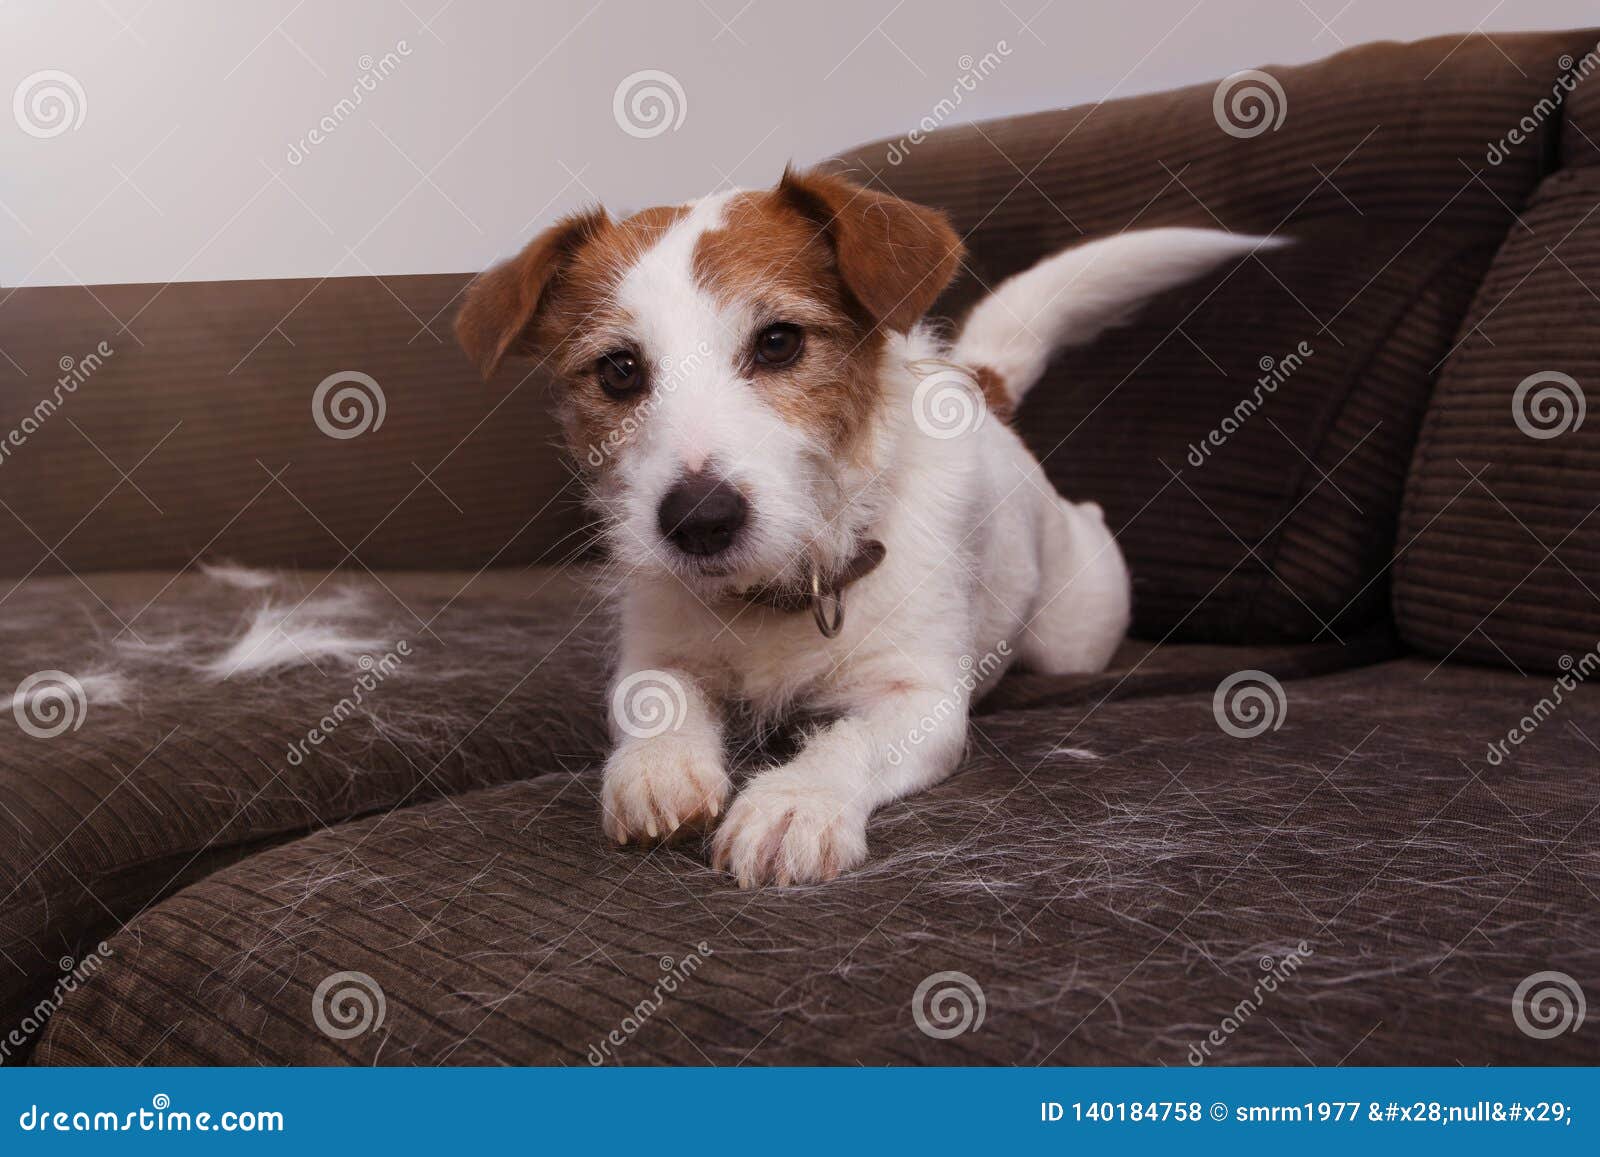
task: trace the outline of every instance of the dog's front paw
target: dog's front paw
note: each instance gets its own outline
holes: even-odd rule
[[[677,735],[664,735],[618,748],[608,761],[604,771],[602,793],[602,825],[607,836],[621,845],[636,840],[651,842],[707,828],[725,806],[731,785],[719,751]]]
[[[757,777],[739,794],[714,839],[712,866],[732,872],[743,889],[773,883],[780,886],[828,881],[863,862],[867,856],[866,827],[867,813],[857,800],[780,769]]]

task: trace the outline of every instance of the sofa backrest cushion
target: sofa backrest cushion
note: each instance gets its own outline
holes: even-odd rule
[[[452,337],[453,306],[468,274],[36,288],[0,292],[0,548],[0,575],[179,568],[197,557],[296,567],[444,568],[526,563],[563,552],[562,540],[582,523],[579,490],[562,461],[540,381],[509,369],[485,386]]]
[[[1404,640],[1433,655],[1550,672],[1564,670],[1600,645],[1600,414],[1587,412],[1600,398],[1600,163],[1564,170],[1543,182],[1492,262],[1443,371],[1423,428],[1407,484],[1395,565],[1394,610]]]
[[[1560,55],[1596,39],[1589,33],[1561,33],[1368,45],[1313,64],[1159,94],[878,143],[840,158],[864,180],[950,211],[972,250],[966,274],[940,307],[953,318],[1003,278],[1086,236],[1164,224],[1202,225],[1295,238],[1295,247],[1255,257],[1154,303],[1132,325],[1057,361],[1020,412],[1021,429],[1063,494],[1104,504],[1136,577],[1135,633],[1208,642],[1285,641],[1342,633],[1387,612],[1387,571],[1409,454],[1433,381],[1478,281],[1520,206],[1558,155],[1556,122],[1543,122],[1490,166],[1485,148],[1549,91]],[[1255,133],[1234,102],[1252,84],[1264,95],[1267,128]],[[1313,352],[1263,396],[1260,379],[1277,372],[1305,343]]]

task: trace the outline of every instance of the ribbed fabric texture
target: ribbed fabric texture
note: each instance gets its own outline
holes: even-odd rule
[[[7,352],[27,376],[0,359],[0,436],[22,427],[42,398],[60,402],[0,464],[0,576],[182,567],[200,554],[268,565],[439,568],[526,564],[579,546],[580,491],[562,460],[544,386],[519,362],[485,386],[455,342],[450,327],[465,275],[16,289],[7,293],[0,315]],[[317,400],[320,383],[344,371],[365,374],[375,383],[336,382]],[[76,388],[56,389],[62,375],[77,380]]]
[[[349,577],[294,580],[272,591],[240,592],[191,575],[166,588],[162,576],[109,576],[96,582],[95,599],[70,578],[32,579],[6,603],[0,681],[6,695],[37,671],[60,670],[87,688],[84,701],[53,717],[40,707],[19,713],[40,725],[60,724],[61,734],[34,736],[15,725],[8,705],[0,738],[0,958],[0,1018],[14,1025],[59,976],[62,957],[78,959],[114,926],[186,884],[262,846],[358,815],[592,762],[606,749],[601,638],[607,621],[579,580],[536,570],[473,575],[386,575],[381,583]],[[373,668],[316,656],[287,672],[198,674],[173,659],[213,660],[241,635],[255,607],[327,598],[339,589],[359,592],[362,609],[342,615],[347,637],[372,638],[369,660],[400,659],[379,685],[358,691],[356,682]],[[122,702],[108,702],[101,689],[106,671],[123,677]],[[158,649],[140,659],[118,640]],[[326,728],[326,738],[308,744],[311,729]]]
[[[880,814],[870,829],[873,861],[829,886],[744,892],[705,866],[701,851],[612,850],[597,837],[594,774],[548,776],[333,829],[249,858],[147,912],[115,939],[109,964],[52,1019],[35,1059],[46,1064],[838,1064],[1189,1064],[1189,1050],[1294,953],[1300,962],[1207,1063],[1582,1063],[1594,1057],[1586,1030],[1537,1041],[1515,1028],[1509,996],[1524,976],[1558,966],[1586,985],[1600,967],[1592,925],[1597,829],[1577,825],[1600,800],[1595,780],[1571,775],[1593,752],[1572,729],[1550,726],[1484,782],[1457,761],[1466,737],[1523,709],[1528,687],[1516,674],[1449,667],[1424,682],[1431,663],[1413,659],[1288,685],[1283,728],[1241,741],[1219,731],[1208,694],[1105,704],[1069,736],[1076,754],[1050,754],[1069,729],[1062,713],[1010,712],[983,720],[968,763],[955,777]],[[983,995],[982,1025],[943,1041],[916,1027],[917,987],[932,974],[963,972]],[[316,991],[330,976],[363,972],[383,992],[383,1025],[337,1040],[318,1028]],[[1600,719],[1590,703],[1573,717],[1593,735]]]
[[[1521,120],[1553,83],[1557,57],[1594,41],[1586,32],[1368,45],[1307,66],[1268,70],[1284,90],[1281,128],[1244,140],[1221,130],[1213,108],[1216,85],[939,132],[909,148],[885,142],[856,149],[841,160],[861,177],[950,211],[972,249],[966,275],[940,307],[953,317],[1000,280],[1084,236],[1173,223],[1277,233],[1299,243],[1158,301],[1131,326],[1057,362],[1023,407],[1019,426],[1064,494],[1104,504],[1129,560],[1136,584],[1135,631],[1146,637],[1228,642],[1340,637],[1385,614],[1396,510],[1420,415],[1478,279],[1524,200],[1557,155],[1558,120],[1547,120],[1492,168],[1482,162],[1486,142]],[[1262,358],[1280,362],[1304,341],[1316,352],[1200,467],[1185,463],[1190,446],[1227,421],[1259,382]]]
[[[1600,342],[1594,322],[1600,307],[1593,294],[1600,281],[1600,165],[1560,173],[1543,184],[1500,250],[1464,324],[1458,347],[1444,368],[1408,481],[1396,569],[1395,617],[1407,641],[1431,654],[1553,672],[1600,645],[1600,453],[1600,419],[1581,416],[1600,400]]]
[[[471,574],[387,574],[381,584],[352,577],[292,579],[270,592],[241,593],[193,575],[166,587],[159,576],[103,576],[94,588],[105,608],[69,579],[33,579],[10,598],[7,619],[27,639],[0,652],[0,687],[12,688],[36,670],[64,667],[75,677],[117,669],[127,680],[124,703],[102,704],[91,691],[79,728],[45,740],[9,727],[0,735],[0,956],[17,967],[0,970],[0,1018],[19,1019],[58,976],[60,958],[80,956],[119,922],[260,847],[359,816],[492,784],[596,765],[608,749],[605,668],[614,626],[592,575],[536,568]],[[234,673],[221,681],[187,670],[132,661],[113,644],[121,622],[152,647],[179,643],[184,654],[209,660],[240,634],[253,609],[269,601],[285,607],[342,590],[360,591],[366,609],[347,617],[349,631],[384,641],[369,652],[377,660],[404,639],[411,654],[318,744],[306,745],[306,733],[339,711],[362,671],[324,659],[279,674]],[[1240,667],[1268,668],[1284,680],[1348,667],[1392,655],[1393,642],[1380,634],[1358,647],[1209,648],[1128,646],[1107,671],[1093,676],[1019,676],[982,709],[1049,706],[1077,717],[1105,698],[1206,691]],[[600,841],[597,802],[584,791],[586,835]]]

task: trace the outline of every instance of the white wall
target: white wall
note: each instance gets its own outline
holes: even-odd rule
[[[688,198],[721,185],[770,183],[787,160],[810,161],[862,140],[904,131],[952,92],[966,57],[1004,56],[999,67],[963,99],[959,120],[1121,96],[1217,77],[1247,66],[1307,61],[1363,41],[1485,29],[1577,27],[1600,20],[1593,0],[1132,0],[1120,3],[766,0],[553,0],[549,2],[137,0],[0,0],[0,98],[44,69],[68,73],[82,90],[82,123],[50,137],[31,136],[17,118],[0,111],[0,285],[456,271],[480,268],[559,212],[598,198],[617,209]],[[681,126],[648,139],[627,135],[613,117],[613,95],[621,79],[644,68],[670,72],[685,93]],[[347,116],[335,106],[387,52],[396,64]],[[291,164],[291,147],[328,115],[338,126]],[[39,133],[56,127],[24,105],[22,118]]]

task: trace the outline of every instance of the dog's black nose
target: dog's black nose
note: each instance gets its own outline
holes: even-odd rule
[[[663,536],[685,553],[698,556],[712,556],[723,552],[734,542],[747,519],[748,504],[738,490],[725,480],[709,472],[698,472],[684,477],[671,488],[662,500],[658,512],[658,526]]]

